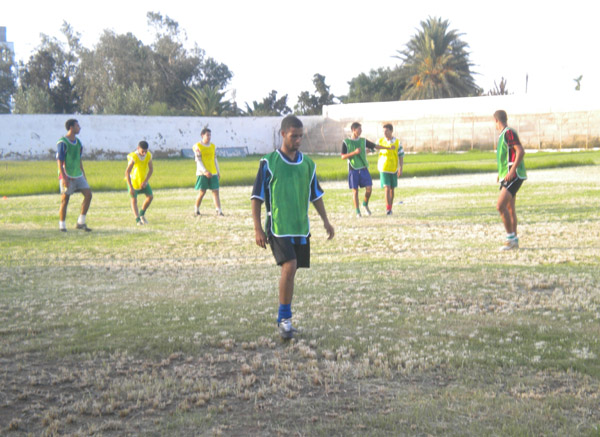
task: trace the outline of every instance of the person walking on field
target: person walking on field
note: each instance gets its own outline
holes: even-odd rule
[[[125,173],[125,177],[131,199],[131,206],[138,226],[148,224],[145,214],[153,199],[153,193],[149,184],[149,180],[153,173],[152,153],[148,150],[149,144],[145,141],[140,141],[135,152],[128,153],[128,164]],[[146,198],[140,212],[138,209],[137,198],[140,193],[145,194]]]
[[[197,165],[197,169],[196,173],[197,177],[195,189],[199,191],[195,204],[195,215],[200,216],[200,206],[208,188],[212,191],[217,216],[223,216],[219,194],[220,172],[216,154],[216,146],[211,141],[211,130],[205,127],[201,132],[202,141],[194,145],[193,148]]]
[[[398,182],[398,178],[402,175],[403,167],[404,150],[399,139],[393,136],[393,127],[390,123],[383,125],[384,131],[384,137],[380,138],[379,145],[386,148],[379,150],[378,169],[380,173],[380,183],[385,192],[386,210],[386,215],[392,215],[392,209],[394,198],[394,190],[397,186]]]
[[[76,192],[81,192],[84,197],[81,206],[81,211],[75,228],[81,230],[88,232],[93,231],[86,225],[86,217],[92,198],[92,193],[86,177],[82,162],[82,152],[83,148],[81,142],[77,136],[81,130],[78,120],[70,119],[65,122],[65,127],[67,131],[66,135],[60,138],[57,143],[57,151],[56,155],[61,196],[61,203],[59,211],[59,230],[63,232],[67,232],[66,223],[66,218],[68,203],[72,194]]]
[[[525,152],[520,142],[517,132],[507,125],[507,113],[503,110],[499,110],[494,113],[495,125],[496,129],[499,133],[497,147],[497,153],[498,179],[500,183],[500,193],[497,202],[497,209],[500,215],[506,231],[506,241],[500,250],[513,250],[519,248],[519,241],[517,232],[516,195],[527,176],[524,161]]]
[[[361,217],[361,212],[359,206],[359,188],[365,188],[365,196],[362,204],[366,214],[370,216],[371,212],[368,205],[369,200],[372,193],[372,179],[368,169],[368,163],[366,155],[366,149],[372,150],[379,149],[388,149],[388,147],[378,145],[361,137],[362,131],[361,123],[355,122],[351,126],[351,138],[345,139],[342,145],[341,158],[348,161],[348,179],[349,187],[352,191],[353,199],[353,203],[357,217]]]
[[[296,331],[292,324],[292,312],[291,307],[294,289],[295,276],[297,268],[310,268],[310,231],[308,215],[309,202],[313,204],[322,220],[329,239],[334,238],[334,229],[328,219],[322,197],[324,193],[317,180],[315,163],[307,156],[299,152],[303,131],[303,124],[296,116],[290,115],[282,120],[280,133],[283,141],[281,148],[264,156],[261,160],[251,197],[252,214],[255,232],[255,243],[263,249],[269,244],[277,265],[281,266],[281,275],[279,283],[279,307],[277,321],[280,335],[284,340],[291,339]],[[261,209],[264,202],[267,216],[264,230],[261,221]]]

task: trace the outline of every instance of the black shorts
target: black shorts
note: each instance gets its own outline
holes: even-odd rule
[[[310,268],[310,238],[307,238],[306,244],[292,244],[289,238],[282,238],[269,235],[268,240],[270,246],[277,265],[281,266],[285,262],[296,259],[297,263],[297,268]]]
[[[507,181],[503,180],[500,185],[500,189],[501,191],[503,187],[505,188],[510,192],[513,197],[515,197],[525,179],[521,179],[517,177],[516,176],[513,180],[507,182]]]

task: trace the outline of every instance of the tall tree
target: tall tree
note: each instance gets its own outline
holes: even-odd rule
[[[140,89],[151,82],[151,50],[132,34],[119,35],[110,30],[105,30],[94,50],[90,50],[83,53],[81,68],[81,74],[78,82],[83,89],[82,108],[83,112],[103,113],[107,102],[108,96],[112,94],[113,89],[120,85],[123,89],[130,89],[135,83]]]
[[[155,40],[152,45],[153,79],[152,85],[155,100],[167,102],[172,107],[181,108],[186,105],[185,93],[188,87],[202,89],[206,86],[223,91],[232,77],[232,73],[226,65],[218,62],[212,58],[207,58],[205,52],[196,45],[189,52],[184,46],[187,36],[180,28],[178,23],[169,17],[156,12],[147,12],[148,24],[155,29]]]
[[[14,57],[14,53],[6,45],[0,44],[0,113],[9,113],[11,110],[11,99],[16,90],[16,75],[14,70],[15,66]]]
[[[308,91],[303,91],[298,97],[298,102],[295,106],[295,112],[300,115],[318,115],[322,114],[322,106],[327,105],[334,104],[336,97],[329,92],[330,87],[325,82],[325,76],[317,73],[313,77],[313,83],[316,93],[311,95]]]
[[[287,103],[288,94],[287,94],[278,99],[277,98],[277,91],[272,90],[267,97],[264,98],[262,102],[253,101],[251,108],[246,102],[246,115],[253,116],[273,116],[286,115],[292,112]]]
[[[79,70],[79,55],[83,49],[80,43],[80,35],[74,32],[69,23],[63,22],[61,32],[66,40],[66,45],[60,40],[42,34],[42,40],[40,45],[23,68],[20,77],[20,85],[25,90],[31,87],[36,87],[44,91],[50,96],[53,106],[53,113],[72,113],[79,110],[79,95],[76,88],[76,80]]]
[[[481,90],[475,83],[471,69],[473,65],[469,60],[468,44],[460,39],[462,35],[455,30],[449,30],[449,21],[430,17],[425,21],[421,21],[421,28],[411,39],[404,50],[398,51],[398,58],[403,61],[403,68],[406,75],[408,84],[402,98],[408,100],[474,96],[480,94]]]
[[[381,102],[388,101],[396,101],[400,99],[406,85],[406,81],[399,67],[393,69],[387,68],[372,69],[369,74],[363,73],[360,74],[349,82],[349,94],[341,99],[345,103]]]

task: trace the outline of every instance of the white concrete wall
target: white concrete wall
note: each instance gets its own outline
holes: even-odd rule
[[[64,124],[68,118],[77,118],[82,128],[79,136],[84,147],[84,153],[87,159],[109,158],[127,153],[135,149],[139,141],[143,139],[149,142],[151,151],[157,156],[178,156],[182,148],[191,148],[194,143],[200,141],[200,131],[205,125],[211,129],[212,141],[219,147],[247,147],[250,153],[266,153],[274,149],[280,142],[279,129],[281,117],[263,117],[259,118],[245,117],[232,118],[166,117],[67,115],[10,115],[0,115],[0,159],[29,159],[52,158],[55,153],[57,140],[65,134]]]
[[[342,140],[350,135],[350,125],[354,120],[362,123],[364,136],[374,141],[383,135],[382,123],[391,122],[406,151],[449,151],[475,149],[493,150],[496,138],[492,116],[496,109],[505,109],[509,116],[509,124],[517,129],[524,147],[538,149],[567,147],[588,148],[600,146],[600,98],[575,92],[564,96],[501,96],[452,99],[335,105],[324,107],[323,116],[300,117],[305,127],[303,150],[309,153],[340,153]],[[282,117],[161,117],[76,115],[82,128],[80,135],[86,159],[103,159],[118,158],[134,149],[142,138],[149,142],[151,150],[157,157],[179,156],[181,149],[189,148],[200,139],[200,131],[205,125],[211,129],[213,142],[219,147],[247,147],[250,154],[265,154],[281,145],[279,130]],[[0,159],[46,159],[54,157],[56,140],[65,134],[64,123],[71,115],[12,115],[0,115]]]

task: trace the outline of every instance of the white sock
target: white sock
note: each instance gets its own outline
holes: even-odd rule
[[[86,215],[81,214],[83,215],[80,215],[77,221],[78,224],[81,225],[85,224],[86,216]]]
[[[59,229],[66,229],[66,222],[64,221],[59,221]]]
[[[515,233],[509,233],[511,234],[507,234],[507,239],[515,239],[516,237]]]
[[[197,207],[195,207],[195,213],[198,214],[199,214],[199,208]]]

